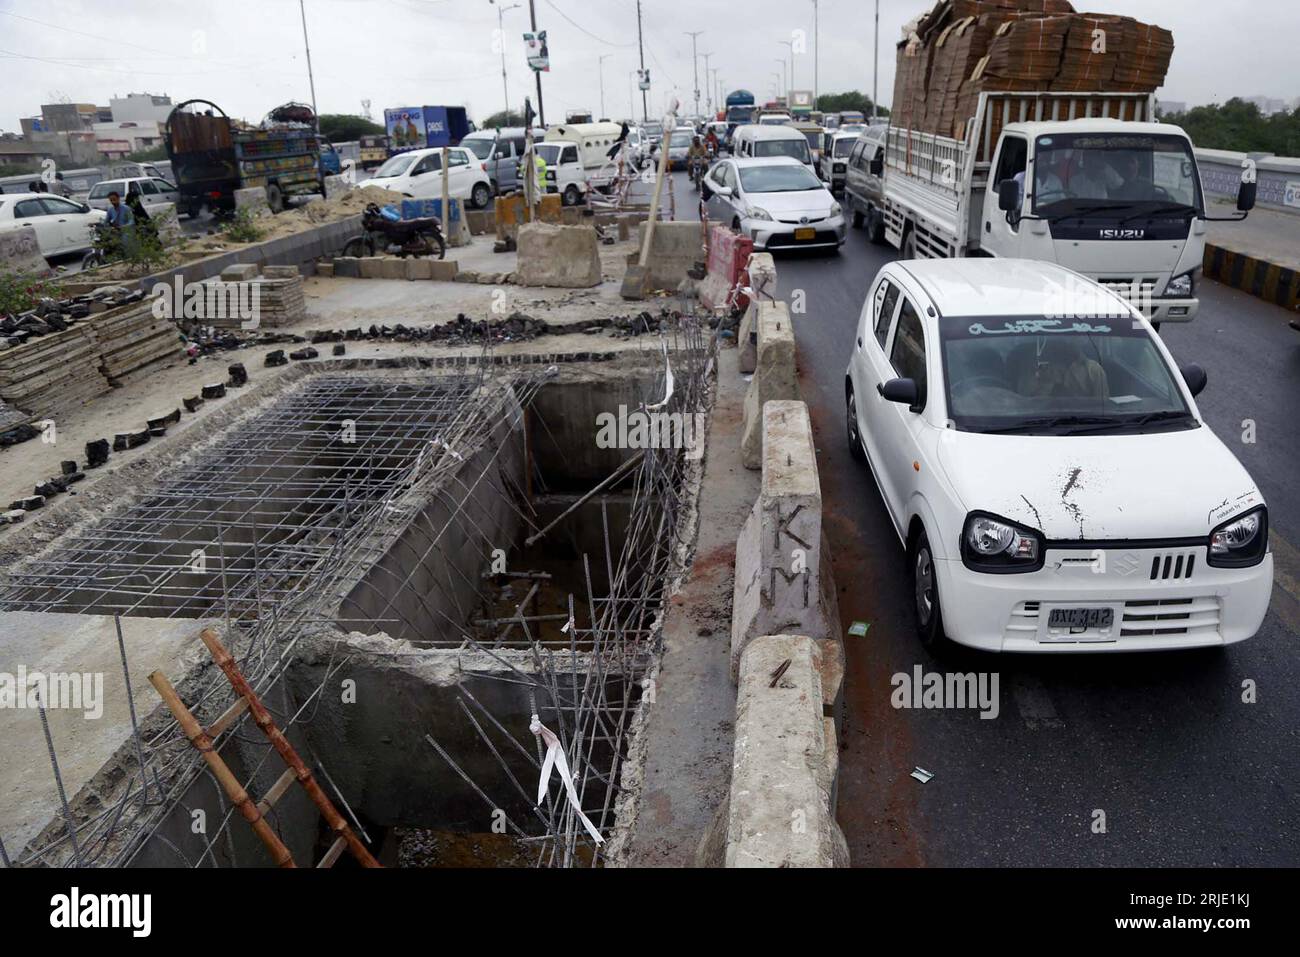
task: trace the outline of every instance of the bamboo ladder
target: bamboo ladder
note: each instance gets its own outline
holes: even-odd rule
[[[253,690],[214,630],[205,627],[200,636],[216,664],[220,667],[238,696],[236,702],[209,728],[205,729],[184,704],[166,677],[158,670],[149,675],[149,680],[178,721],[191,745],[200,753],[227,795],[266,847],[276,865],[283,868],[296,868],[291,853],[267,822],[265,816],[295,781],[302,786],[337,837],[317,867],[331,868],[346,848],[362,866],[376,868],[381,866],[336,809]],[[287,765],[286,769],[261,801],[255,804],[215,748],[213,740],[230,727],[246,711],[250,712],[255,722]]]

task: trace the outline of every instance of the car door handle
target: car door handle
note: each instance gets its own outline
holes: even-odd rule
[[[863,346],[863,341],[861,337],[858,337],[856,341],[857,341],[857,345],[860,350]]]
[[[884,396],[883,383],[877,383],[876,388],[877,393],[882,397]]]

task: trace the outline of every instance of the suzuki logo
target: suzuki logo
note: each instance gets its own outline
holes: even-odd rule
[[[1137,555],[1130,553],[1126,553],[1113,561],[1112,566],[1117,573],[1122,576],[1127,576],[1132,574],[1137,571],[1140,566],[1140,561]]]

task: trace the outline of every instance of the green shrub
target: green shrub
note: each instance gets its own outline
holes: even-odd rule
[[[0,317],[20,314],[35,307],[40,299],[47,297],[57,299],[61,298],[63,294],[62,288],[56,281],[44,279],[28,274],[9,272],[0,272]]]
[[[257,242],[263,237],[263,231],[257,223],[256,217],[250,208],[243,208],[235,211],[232,217],[222,229],[224,236],[233,242],[248,243]]]

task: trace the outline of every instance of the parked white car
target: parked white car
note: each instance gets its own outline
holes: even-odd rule
[[[405,152],[394,155],[375,171],[372,177],[360,184],[385,188],[414,199],[437,199],[442,197],[442,151],[439,147]],[[448,184],[450,197],[468,201],[473,208],[484,208],[492,201],[493,189],[486,162],[481,160],[468,148],[452,146],[449,150]]]
[[[101,180],[91,187],[87,197],[87,202],[92,208],[107,211],[110,205],[109,196],[110,192],[117,192],[124,203],[132,194],[138,194],[147,214],[155,206],[178,203],[180,196],[176,186],[163,179],[155,177],[129,177],[125,178]]]
[[[535,145],[534,149],[547,163],[547,192],[561,194],[563,205],[576,206],[582,203],[588,190],[585,167],[577,143],[562,141],[549,141]]]
[[[701,190],[709,219],[725,224],[751,238],[757,250],[804,248],[837,248],[845,242],[847,230],[842,208],[808,166],[791,157],[731,158],[716,163],[704,178]]]
[[[965,258],[890,262],[877,276],[862,311],[845,380],[848,443],[855,457],[867,460],[910,566],[918,633],[932,649],[949,641],[993,652],[1142,651],[1225,645],[1254,636],[1269,605],[1273,576],[1266,503],[1247,471],[1204,422],[1193,400],[1207,382],[1199,366],[1179,367],[1141,312],[1114,293],[1058,265],[1024,260]]]
[[[84,251],[93,247],[95,225],[106,220],[106,213],[77,202],[48,193],[0,193],[0,232],[20,229],[29,225],[35,230],[41,254],[47,258]]]

